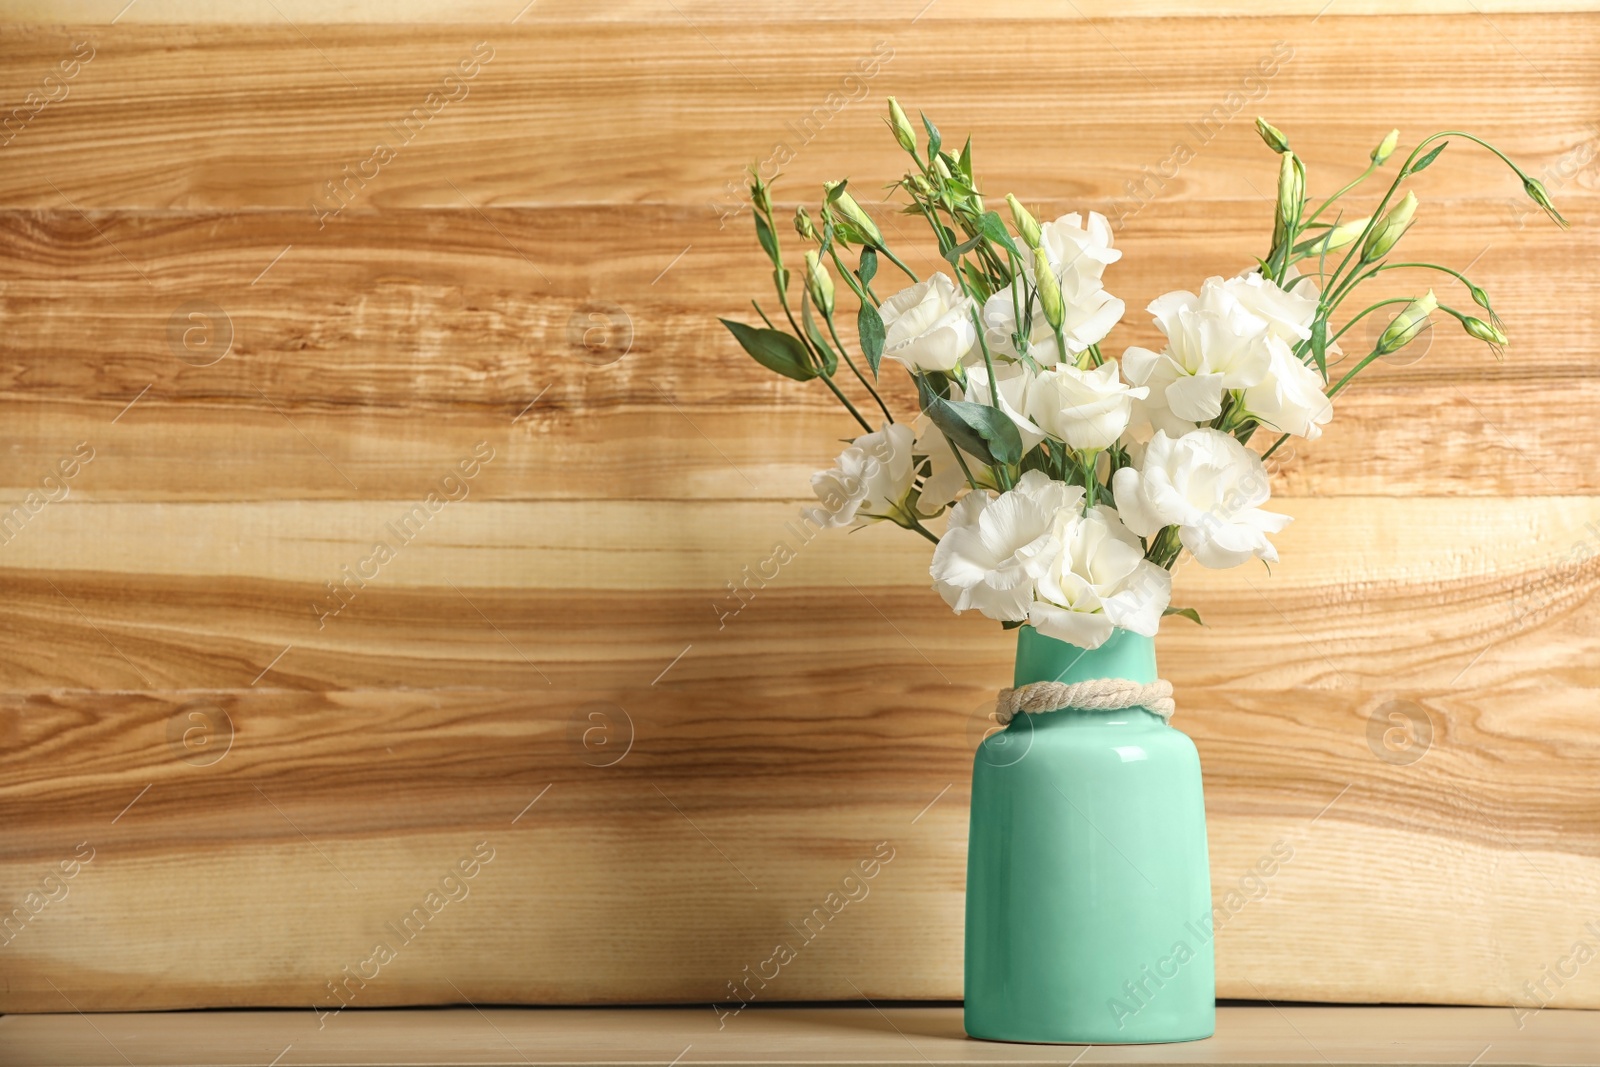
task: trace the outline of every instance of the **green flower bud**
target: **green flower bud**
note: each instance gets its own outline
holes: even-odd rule
[[[1262,139],[1273,151],[1281,154],[1289,151],[1289,142],[1283,133],[1264,119],[1258,116],[1255,121],[1255,128]]]
[[[937,155],[934,160],[934,166],[940,177],[947,181],[952,178],[952,173],[942,157]]]
[[[890,115],[889,123],[897,141],[904,150],[910,153],[915,153],[917,145],[916,133],[908,118],[894,97],[890,96],[888,100]]]
[[[1389,253],[1413,221],[1417,206],[1417,200],[1414,193],[1408,191],[1402,201],[1388,213],[1370,233],[1362,253],[1362,259],[1366,262],[1376,261]]]
[[[1566,221],[1555,208],[1544,185],[1533,177],[1527,175],[1524,179],[1524,189],[1528,196],[1549,216],[1559,225],[1564,228],[1568,225]]]
[[[860,207],[846,190],[839,189],[843,182],[824,183],[827,197],[838,211],[860,234],[866,243],[880,249],[883,245],[883,239],[880,231],[867,214]]]
[[[1038,248],[1041,237],[1040,227],[1037,221],[1017,199],[1011,194],[1007,194],[1006,200],[1018,231],[1027,245],[1031,248]]]
[[[1370,159],[1376,165],[1381,165],[1388,159],[1395,149],[1398,143],[1399,133],[1398,129],[1392,129],[1370,153]]]
[[[772,208],[768,186],[761,178],[753,167],[750,171],[750,192],[753,206],[762,213],[770,216]]]
[[[1494,325],[1474,317],[1469,316],[1462,319],[1463,326],[1469,335],[1484,342],[1497,349],[1505,346],[1508,342],[1506,335]]]
[[[805,258],[807,270],[807,286],[813,302],[825,315],[831,316],[835,306],[835,288],[827,268],[821,261],[818,251],[814,249],[806,251]]]
[[[1287,227],[1298,223],[1304,207],[1304,166],[1292,152],[1284,150],[1281,157],[1278,193],[1278,221],[1282,226]]]
[[[1047,321],[1052,328],[1059,328],[1064,320],[1064,307],[1058,279],[1042,251],[1036,249],[1033,254],[1035,277],[1035,288]]]
[[[1380,337],[1376,349],[1380,355],[1387,355],[1410,343],[1428,323],[1430,314],[1438,307],[1435,295],[1431,289],[1425,295],[1412,301],[1394,319]]]
[[[1312,253],[1319,254],[1340,249],[1353,243],[1365,229],[1370,219],[1364,218],[1334,226],[1322,237],[1317,239],[1310,249]]]
[[[817,240],[818,234],[804,206],[797,208],[794,218],[794,227],[798,235],[804,240],[812,241]]]

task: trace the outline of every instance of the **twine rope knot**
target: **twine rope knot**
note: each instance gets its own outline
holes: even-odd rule
[[[1163,678],[1147,684],[1123,679],[1106,678],[1073,683],[1039,682],[1000,691],[995,713],[996,721],[1003,726],[1009,724],[1016,714],[1023,712],[1035,714],[1069,709],[1088,710],[1117,710],[1142,707],[1161,717],[1164,722],[1169,721],[1175,710],[1172,684]]]

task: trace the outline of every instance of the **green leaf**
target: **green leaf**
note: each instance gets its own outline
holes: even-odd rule
[[[868,285],[877,272],[878,264],[878,256],[876,250],[869,246],[863,248],[858,271],[858,275],[863,285]]]
[[[826,189],[825,203],[831,203],[837,201],[839,197],[843,195],[847,188],[848,179],[843,179],[834,184],[831,188]]]
[[[925,114],[918,112],[927,133],[929,140],[928,153],[930,160],[938,154],[942,139],[938,130]]]
[[[764,217],[759,213],[753,213],[759,242],[771,260],[777,262],[779,255],[778,247],[774,234]]]
[[[979,229],[981,234],[990,241],[1016,255],[1017,249],[1001,217],[995,211],[986,211],[979,219]]]
[[[1015,621],[1002,621],[1003,630],[1011,630],[1019,628],[1025,624],[1025,620],[1017,620]]]
[[[922,409],[956,446],[990,464],[1012,465],[1020,461],[1022,454],[1022,441],[1017,426],[1002,412],[990,406],[963,401],[951,401],[937,395],[926,386],[925,380],[919,380],[919,390]]]
[[[986,301],[991,294],[988,280],[977,266],[969,261],[962,264],[961,269],[967,280],[968,284],[973,290],[977,297],[980,305]]]
[[[862,351],[874,375],[877,376],[883,352],[885,336],[885,326],[877,309],[868,301],[861,304],[858,314],[858,329]]]
[[[1327,321],[1324,316],[1318,315],[1313,322],[1311,338],[1311,351],[1318,370],[1325,382],[1327,379],[1327,372],[1326,353],[1328,340],[1327,335]]]
[[[1417,163],[1410,169],[1409,174],[1419,173],[1430,165],[1448,145],[1448,140],[1440,144],[1419,159]]]
[[[809,292],[802,295],[802,318],[807,334],[816,350],[822,354],[824,361],[824,374],[830,378],[837,371],[838,356],[827,343],[817,325],[813,313]]]
[[[720,319],[748,354],[767,368],[797,381],[805,381],[817,376],[817,371],[811,364],[806,348],[800,340],[790,334],[769,328],[757,329],[735,321]]]
[[[958,160],[958,170],[966,178],[969,183],[973,180],[971,161],[971,151],[972,145],[971,138],[969,135]]]
[[[1184,617],[1200,625],[1205,625],[1196,609],[1190,608],[1181,608],[1169,606],[1163,611],[1163,616],[1169,616],[1176,615]]]
[[[944,258],[951,263],[953,267],[958,265],[961,257],[974,249],[983,238],[981,234],[980,235],[962,243],[951,246],[944,254]]]

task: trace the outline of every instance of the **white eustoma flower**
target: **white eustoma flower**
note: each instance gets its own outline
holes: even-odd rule
[[[913,484],[915,469],[913,460],[914,432],[908,425],[894,423],[879,431],[858,437],[838,458],[833,469],[814,473],[810,483],[823,506],[808,510],[807,515],[821,526],[841,527],[907,517],[906,502]]]
[[[1025,410],[1028,418],[1050,436],[1081,452],[1104,450],[1117,441],[1129,424],[1134,400],[1147,397],[1149,390],[1145,387],[1130,388],[1120,379],[1117,361],[1108,360],[1096,368],[1084,370],[1071,363],[1063,363],[1040,373],[1028,390]]]
[[[1264,322],[1267,333],[1284,341],[1291,346],[1310,337],[1318,306],[1317,290],[1311,280],[1291,280],[1291,287],[1287,290],[1265,277],[1256,269],[1223,282],[1224,288],[1245,308]]]
[[[1126,526],[1141,537],[1154,537],[1164,526],[1177,525],[1181,543],[1207,568],[1235,567],[1253,557],[1276,562],[1277,554],[1265,534],[1281,531],[1292,518],[1259,509],[1270,497],[1269,478],[1258,456],[1225,432],[1202,427],[1175,439],[1158,431],[1147,446],[1140,468],[1124,467],[1114,474],[1113,488],[1119,513]]]
[[[1086,649],[1098,648],[1118,627],[1154,637],[1171,595],[1171,573],[1145,559],[1140,543],[1111,507],[1097,505],[1082,515],[1072,508],[1058,513],[1053,531],[1062,548],[1038,582],[1028,620],[1040,633]]]
[[[1018,428],[1024,454],[1044,439],[1046,432],[1027,417],[1025,410],[1036,375],[1023,363],[1000,363],[995,368],[999,394],[998,405]],[[992,404],[987,368],[981,364],[967,368],[963,397],[965,401],[987,406]]]
[[[973,318],[975,302],[959,289],[948,275],[939,272],[888,298],[878,309],[885,326],[884,356],[898,360],[912,371],[948,371],[956,367],[977,343],[977,328]]]
[[[1318,372],[1294,356],[1289,346],[1275,336],[1268,341],[1271,358],[1267,374],[1259,383],[1243,392],[1244,407],[1263,424],[1274,429],[1313,440],[1321,435],[1321,427],[1332,418],[1332,402],[1324,393],[1324,381]]]
[[[1051,531],[1057,512],[1081,505],[1084,489],[1053,480],[1036,470],[1023,473],[1013,489],[994,498],[987,492],[969,492],[951,511],[948,527],[935,549],[929,571],[937,592],[958,613],[974,608],[994,620],[1019,622],[1026,620],[1037,580],[1061,548]]]
[[[1104,339],[1122,316],[1126,305],[1103,289],[1102,274],[1105,266],[1120,259],[1122,251],[1111,248],[1111,227],[1103,214],[1090,212],[1086,228],[1078,212],[1066,215],[1040,226],[1040,242],[1046,261],[1058,280],[1064,306],[1063,338],[1069,358]],[[1009,286],[990,296],[983,309],[986,339],[993,353],[1010,359],[1019,356],[1012,336],[1017,333],[1020,296]],[[1027,354],[1043,367],[1065,359],[1057,346],[1054,331],[1047,320],[1037,297],[1033,296]],[[1020,257],[1031,290],[1036,264],[1032,250],[1019,244]]]
[[[963,488],[967,486],[966,476],[950,442],[926,414],[922,414],[911,424],[915,434],[914,453],[928,458],[928,470],[924,477],[917,507],[919,514],[925,518],[933,517],[952,504]],[[963,453],[968,468],[976,474],[985,468],[979,460]]]
[[[1140,347],[1128,347],[1123,356],[1124,370],[1131,384],[1150,388],[1142,411],[1155,428],[1174,435],[1219,416],[1225,391],[1246,389],[1261,382],[1269,369],[1268,322],[1250,310],[1219,276],[1207,279],[1198,294],[1178,290],[1159,297],[1147,307],[1169,343],[1160,354]]]

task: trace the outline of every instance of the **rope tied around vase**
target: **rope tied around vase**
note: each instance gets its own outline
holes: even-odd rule
[[[1165,722],[1169,721],[1175,710],[1172,684],[1163,678],[1148,684],[1123,679],[1105,678],[1073,683],[1037,682],[1000,691],[995,713],[996,720],[1001,726],[1008,725],[1018,712],[1037,714],[1069,709],[1086,710],[1118,710],[1141,707],[1157,715]]]

